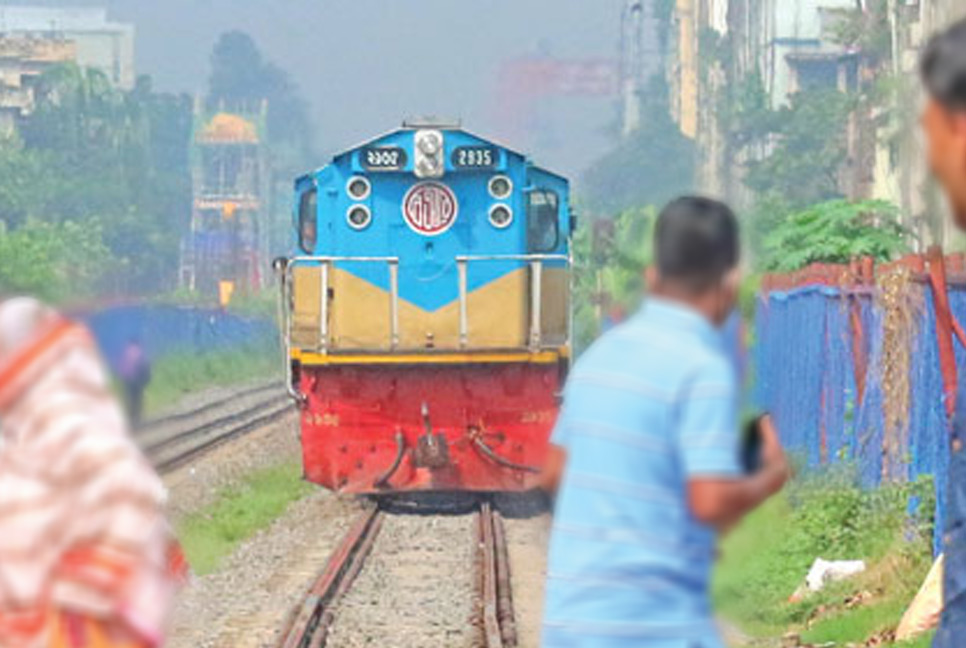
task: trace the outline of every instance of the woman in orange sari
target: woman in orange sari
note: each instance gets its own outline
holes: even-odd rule
[[[32,299],[18,298],[0,302],[0,648],[151,648],[162,645],[164,620],[186,567],[164,517],[165,488],[132,439],[92,339],[86,329]]]

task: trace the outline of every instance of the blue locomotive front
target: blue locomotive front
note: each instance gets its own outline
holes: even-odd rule
[[[295,202],[296,251],[288,261],[285,276],[286,333],[292,393],[303,403],[302,431],[306,476],[332,489],[356,492],[395,490],[521,490],[531,487],[555,416],[557,394],[571,354],[570,237],[572,230],[568,180],[532,164],[524,155],[448,124],[411,122],[399,129],[335,156],[330,164],[297,180]]]

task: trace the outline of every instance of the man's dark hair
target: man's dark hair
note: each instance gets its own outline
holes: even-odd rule
[[[680,283],[692,291],[706,290],[722,280],[727,273],[737,265],[740,253],[738,221],[732,210],[724,203],[707,198],[690,196],[676,199],[667,205],[658,216],[654,237],[654,245],[657,268],[662,278]]]
[[[948,109],[959,111],[966,110],[966,20],[961,20],[945,30],[933,36],[923,53],[920,67],[924,85],[931,97]]]

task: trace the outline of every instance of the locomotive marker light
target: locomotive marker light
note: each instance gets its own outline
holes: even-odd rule
[[[363,205],[355,205],[350,207],[347,213],[347,221],[350,227],[356,230],[361,230],[366,228],[371,223],[372,219],[371,212],[367,206]]]
[[[430,181],[415,184],[405,195],[402,208],[404,219],[409,227],[415,232],[427,236],[437,236],[447,231],[457,219],[458,213],[458,203],[455,195],[449,187],[441,183]]]
[[[488,185],[488,190],[491,197],[497,200],[505,200],[511,195],[513,188],[512,180],[508,177],[503,175],[498,175],[490,179]]]
[[[362,176],[355,176],[348,181],[347,186],[347,192],[353,200],[361,201],[367,199],[371,193],[371,185],[368,179]]]
[[[414,138],[414,150],[415,158],[414,171],[416,176],[420,178],[441,178],[444,173],[444,138],[441,132],[434,130],[422,130],[416,132]]]
[[[499,229],[504,229],[512,223],[513,217],[512,211],[508,206],[501,204],[496,204],[491,207],[489,211],[489,221],[492,226]]]

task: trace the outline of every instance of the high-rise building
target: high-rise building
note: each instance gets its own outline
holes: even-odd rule
[[[73,42],[75,49],[76,61],[80,66],[100,69],[119,89],[132,89],[136,79],[134,55],[135,25],[110,21],[105,8],[58,8],[0,5],[0,37],[7,38],[52,40],[57,39]]]
[[[16,130],[19,119],[33,110],[35,101],[34,86],[37,77],[51,66],[76,60],[76,47],[73,42],[55,38],[16,37],[0,36],[0,135],[8,136]]]

